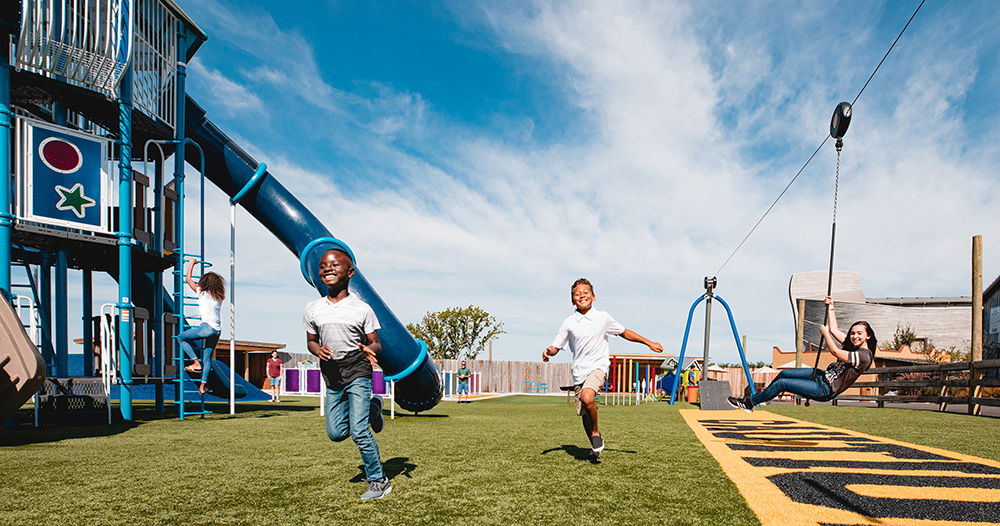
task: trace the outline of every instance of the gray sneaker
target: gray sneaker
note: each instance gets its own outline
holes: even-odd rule
[[[384,420],[382,412],[383,402],[381,396],[375,395],[370,400],[369,424],[374,433],[379,433],[383,428],[384,424]]]
[[[382,480],[370,481],[368,490],[361,496],[361,500],[378,499],[385,497],[391,492],[392,488],[388,478],[384,477]]]

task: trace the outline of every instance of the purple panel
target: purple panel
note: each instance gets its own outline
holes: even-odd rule
[[[320,371],[319,369],[308,369],[306,372],[306,392],[311,393],[320,393],[321,388]]]
[[[386,394],[385,384],[383,375],[383,371],[377,370],[373,371],[372,384],[372,390],[373,394]]]
[[[285,390],[288,392],[300,392],[300,377],[298,369],[285,369]]]

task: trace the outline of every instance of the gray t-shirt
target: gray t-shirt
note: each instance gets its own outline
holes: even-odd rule
[[[303,324],[306,331],[310,334],[318,335],[319,344],[328,347],[333,353],[332,360],[320,361],[320,367],[328,386],[334,389],[341,389],[348,383],[359,377],[371,375],[371,366],[365,354],[360,350],[359,344],[369,344],[366,335],[381,328],[373,311],[369,305],[353,295],[349,296],[335,303],[324,297],[307,303],[303,317]]]
[[[829,365],[825,372],[825,377],[827,382],[830,386],[834,397],[838,395],[851,386],[858,378],[862,374],[872,366],[874,355],[868,348],[863,348],[858,350],[848,351],[848,362],[836,361]]]

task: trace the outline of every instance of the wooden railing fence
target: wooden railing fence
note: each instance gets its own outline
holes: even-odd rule
[[[854,387],[866,388],[875,388],[878,394],[864,395],[842,395],[837,398],[843,400],[876,401],[879,408],[886,403],[913,402],[930,402],[939,404],[939,410],[944,411],[948,404],[968,404],[970,414],[979,414],[979,406],[1000,406],[1000,398],[980,396],[983,388],[1000,387],[1000,379],[994,375],[984,376],[983,370],[1000,369],[1000,359],[895,367],[880,367],[869,369],[865,375],[877,375],[878,381],[855,382]],[[951,389],[968,389],[967,393],[963,395],[948,394]],[[932,389],[937,392],[928,393]]]

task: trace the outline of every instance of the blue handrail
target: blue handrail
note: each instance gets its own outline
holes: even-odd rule
[[[265,163],[259,163],[258,167],[253,175],[239,192],[230,199],[230,203],[233,205],[237,204],[246,194],[260,183],[263,179],[263,177],[266,173],[267,167]]]

